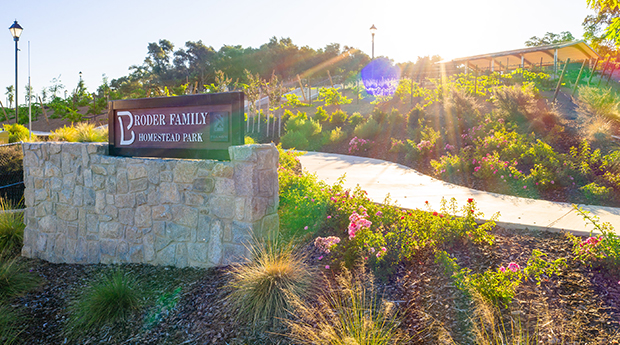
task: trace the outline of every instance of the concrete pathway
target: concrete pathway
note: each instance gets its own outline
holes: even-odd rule
[[[585,221],[573,208],[572,204],[516,197],[486,192],[455,185],[435,179],[402,165],[377,159],[344,155],[315,152],[309,152],[299,158],[304,169],[317,174],[320,179],[332,185],[341,176],[346,173],[345,187],[352,188],[359,184],[361,188],[367,191],[370,198],[376,202],[383,202],[388,193],[397,205],[409,209],[425,209],[425,201],[429,202],[433,209],[439,209],[442,196],[449,201],[453,196],[458,202],[459,206],[465,204],[468,198],[474,198],[479,208],[488,219],[499,210],[500,214],[498,224],[506,228],[557,231],[567,230],[580,235],[588,235],[594,227]],[[620,208],[584,205],[579,205],[584,209],[599,217],[601,221],[611,223],[620,235]]]

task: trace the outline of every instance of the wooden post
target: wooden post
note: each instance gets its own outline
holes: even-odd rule
[[[611,78],[617,67],[617,63],[614,63],[606,84],[608,87],[609,83],[609,82]]]
[[[1,101],[0,102],[0,107],[1,107],[4,114],[5,120],[2,121],[5,121],[6,119],[7,123],[9,119],[7,115],[4,107]]]
[[[588,61],[584,59],[583,63],[582,64],[581,68],[578,74],[573,91],[571,96],[574,97],[576,91],[578,86],[579,81],[586,63]]]
[[[39,103],[41,107],[43,113],[47,123],[49,124],[49,120],[45,109],[42,102],[40,95],[38,98],[39,99]]]
[[[328,69],[327,71],[330,82],[332,88],[334,88],[334,86],[331,75]]]
[[[269,137],[269,127],[271,114],[270,113],[270,100],[268,99],[267,109],[266,120],[266,137]]]
[[[198,89],[198,82],[196,79],[194,88],[193,93],[196,94]]]
[[[611,57],[610,55],[607,60],[608,61],[604,63],[604,67],[602,72],[601,75],[601,76],[597,85],[597,87],[599,87],[601,82],[604,77],[604,73],[606,72],[608,64]]]
[[[556,99],[561,86],[561,83],[565,74],[567,67],[570,62],[570,58],[568,58],[565,64],[557,84],[556,88],[552,102],[555,102]]]
[[[596,59],[594,65],[591,71],[591,75],[588,81],[588,86],[589,86],[596,69],[599,59],[597,57]]]
[[[306,97],[304,88],[300,78],[298,74],[297,73],[297,78],[300,86],[301,92],[305,103],[306,102],[307,104],[307,99]]]
[[[476,69],[475,78],[475,89],[474,96],[477,96],[477,84],[478,72]]]
[[[260,125],[261,125],[260,121],[261,107],[261,103],[262,93],[263,92],[259,91],[259,98],[258,100],[259,104],[257,112],[258,118],[257,128],[257,132],[260,133]]]

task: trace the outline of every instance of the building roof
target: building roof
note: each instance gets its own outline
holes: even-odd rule
[[[567,42],[542,46],[530,47],[519,49],[452,59],[438,62],[440,64],[450,64],[454,65],[467,64],[468,67],[483,70],[492,69],[496,71],[519,68],[521,66],[522,58],[525,69],[533,66],[545,66],[554,65],[554,57],[557,50],[557,61],[566,61],[569,57],[572,62],[576,62],[596,58],[601,58],[599,54],[595,51],[584,41]]]

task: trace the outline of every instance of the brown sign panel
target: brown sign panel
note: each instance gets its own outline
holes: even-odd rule
[[[151,98],[111,101],[109,109],[109,155],[122,156],[167,157],[229,160],[228,146],[244,144],[244,118],[243,105],[244,95],[241,91],[227,93],[204,94],[173,97]]]

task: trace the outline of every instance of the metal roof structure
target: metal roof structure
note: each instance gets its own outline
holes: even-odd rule
[[[602,57],[595,51],[584,41],[574,41],[542,46],[530,47],[494,53],[478,55],[437,62],[438,64],[449,65],[456,67],[460,65],[465,65],[467,69],[497,71],[506,71],[518,68],[526,68],[548,66],[552,66],[557,67],[557,62],[565,62],[568,58],[572,62],[579,62],[592,59],[599,59]]]

